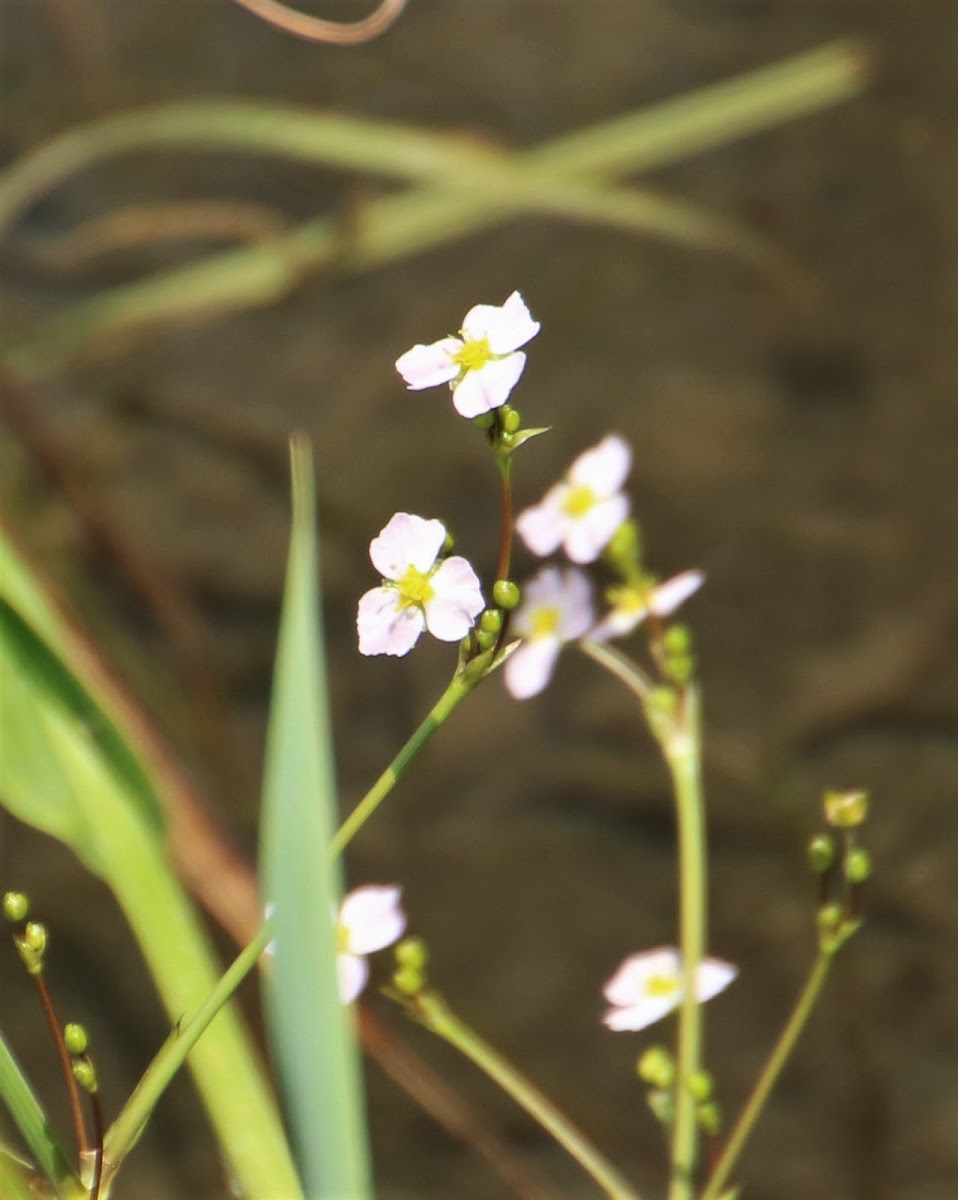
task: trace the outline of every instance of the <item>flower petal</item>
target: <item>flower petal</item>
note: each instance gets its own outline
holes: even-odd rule
[[[568,477],[575,486],[588,486],[600,497],[610,497],[620,490],[628,475],[632,458],[630,446],[619,435],[608,435],[598,444],[578,457],[569,470]]]
[[[504,678],[507,689],[513,697],[520,700],[530,698],[543,690],[551,678],[559,653],[561,644],[558,638],[541,637],[522,643],[511,655],[504,665]]]
[[[629,498],[619,493],[594,505],[581,519],[574,521],[569,525],[564,540],[565,551],[571,561],[578,564],[590,563],[598,559],[615,532],[628,517],[630,506]]]
[[[701,587],[705,579],[704,573],[696,570],[690,570],[675,576],[656,587],[652,594],[649,607],[659,617],[668,616]]]
[[[616,972],[606,984],[603,990],[605,997],[611,1005],[624,1006],[631,1005],[641,995],[645,993],[647,983],[650,978],[679,979],[681,970],[679,955],[676,949],[669,947],[662,947],[634,954],[625,959]]]
[[[569,488],[567,484],[563,483],[551,489],[539,504],[525,509],[516,520],[516,529],[530,551],[541,558],[553,553],[562,543],[568,523],[562,509],[563,498],[568,494]]]
[[[368,656],[382,654],[402,657],[411,650],[425,626],[424,615],[419,607],[403,607],[398,593],[394,588],[379,587],[366,592],[360,599],[357,616],[357,626],[360,653]]]
[[[435,595],[425,604],[425,618],[428,631],[442,641],[457,641],[466,635],[484,606],[480,582],[473,569],[466,559],[459,556],[453,556],[443,562],[429,579]]]
[[[338,989],[341,1002],[346,1005],[356,999],[362,991],[368,979],[369,971],[368,964],[364,958],[348,953],[339,953],[337,957]]]
[[[459,414],[469,419],[499,407],[505,403],[523,371],[526,359],[524,353],[518,352],[503,359],[490,361],[480,368],[466,372],[463,378],[453,389],[453,404]]]
[[[605,1025],[614,1031],[639,1030],[645,1028],[661,1019],[678,1006],[680,996],[650,996],[646,995],[631,1005],[611,1008],[604,1014],[602,1020]]]
[[[395,366],[410,390],[419,390],[450,382],[459,374],[460,368],[454,357],[464,345],[458,338],[449,337],[428,345],[420,344],[415,345],[396,360]]]
[[[406,926],[406,916],[401,907],[401,889],[396,886],[364,886],[349,893],[342,902],[339,918],[340,929],[345,932],[347,954],[364,955],[389,946],[401,936]]]
[[[446,537],[446,530],[441,521],[434,519],[430,520],[411,514],[399,512],[394,515],[380,533],[370,544],[370,557],[374,566],[384,579],[399,581],[411,565],[424,574],[431,569]]]
[[[696,991],[699,1002],[705,1002],[724,990],[736,977],[738,973],[738,967],[719,959],[705,958],[699,964],[696,976]]]
[[[515,290],[501,306],[477,305],[470,309],[463,322],[462,332],[470,340],[487,339],[493,353],[499,355],[507,354],[524,345],[538,333],[541,325],[533,319],[520,294]]]

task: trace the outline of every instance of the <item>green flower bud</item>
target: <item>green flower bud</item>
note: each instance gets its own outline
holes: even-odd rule
[[[473,423],[482,429],[488,430],[493,425],[495,418],[495,413],[491,411],[477,415],[473,420]]]
[[[517,607],[521,599],[519,586],[510,580],[497,580],[494,584],[492,592],[494,603],[505,610],[511,610]]]
[[[663,636],[663,648],[668,656],[688,656],[692,647],[692,635],[688,626],[681,624],[670,625]]]
[[[701,1104],[710,1099],[714,1090],[714,1080],[710,1073],[704,1069],[696,1072],[689,1079],[688,1087],[694,1099]]]
[[[77,1023],[67,1023],[64,1028],[63,1034],[65,1047],[71,1055],[80,1055],[85,1053],[88,1047],[89,1039],[85,1028]]]
[[[3,897],[2,907],[5,919],[12,923],[19,923],[26,919],[29,911],[29,900],[25,894],[17,892],[6,892]]]
[[[834,935],[841,925],[843,920],[843,910],[841,905],[837,903],[830,903],[822,906],[818,911],[817,920],[820,937],[826,938]]]
[[[671,1087],[674,1081],[675,1069],[672,1057],[668,1049],[663,1044],[655,1044],[647,1049],[640,1057],[636,1065],[637,1074],[645,1082],[659,1089],[666,1089]]]
[[[400,966],[413,968],[421,970],[427,965],[429,958],[428,949],[424,941],[417,937],[407,937],[397,944],[394,952],[396,961]]]
[[[87,1058],[81,1058],[73,1061],[72,1070],[73,1075],[78,1084],[86,1091],[91,1094],[97,1093],[98,1087],[96,1073],[92,1063]]]
[[[654,1115],[662,1125],[667,1127],[671,1125],[674,1118],[674,1098],[672,1092],[655,1089],[648,1093],[647,1100],[649,1107]]]
[[[520,413],[509,405],[505,405],[500,408],[502,429],[509,434],[514,434],[521,428],[521,418]]]
[[[863,824],[868,815],[869,797],[865,790],[829,790],[824,797],[824,810],[826,821],[833,827],[847,829],[855,828]]]
[[[482,613],[479,624],[480,630],[498,635],[502,628],[503,620],[502,613],[497,609],[487,609]]]
[[[706,1134],[713,1136],[719,1132],[721,1127],[721,1111],[719,1105],[713,1101],[697,1106],[696,1113],[699,1124]]]
[[[870,854],[863,848],[854,848],[848,854],[844,866],[845,876],[849,883],[856,885],[864,883],[870,876],[872,872],[872,862]]]
[[[488,630],[480,628],[475,635],[476,642],[480,650],[489,650],[497,641],[498,634]]]
[[[424,976],[421,970],[412,966],[403,966],[396,970],[391,978],[394,988],[403,995],[412,997],[416,995],[423,989],[425,982]]]
[[[818,834],[810,840],[807,851],[808,862],[812,870],[817,873],[824,873],[831,867],[835,859],[836,847],[833,839],[828,834]]]
[[[641,539],[638,524],[630,518],[618,527],[610,540],[603,554],[605,561],[619,574],[624,578],[633,580],[638,572],[641,549]]]

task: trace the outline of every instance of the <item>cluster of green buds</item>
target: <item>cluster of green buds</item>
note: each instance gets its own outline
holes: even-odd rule
[[[414,999],[427,987],[426,967],[429,959],[428,949],[422,939],[415,937],[408,937],[401,940],[394,949],[396,967],[391,980],[392,987],[402,1000]]]
[[[664,1127],[669,1128],[673,1122],[675,1108],[676,1068],[672,1054],[664,1044],[656,1043],[643,1052],[636,1063],[636,1071],[640,1079],[648,1085],[647,1102],[654,1116]],[[721,1111],[715,1096],[714,1078],[707,1070],[700,1070],[689,1080],[687,1085],[695,1101],[697,1121],[706,1135],[713,1136],[719,1132],[721,1125]]]
[[[41,923],[28,920],[30,905],[28,897],[21,892],[8,892],[3,895],[2,908],[4,918],[15,926],[13,938],[15,946],[28,973],[32,976],[39,976],[44,968],[44,961],[48,940],[46,927]]]
[[[96,1073],[93,1063],[88,1053],[89,1038],[85,1027],[77,1023],[67,1023],[63,1030],[63,1043],[70,1057],[72,1073],[75,1080],[83,1090],[92,1096],[98,1092],[98,1085]]]
[[[861,889],[872,873],[871,854],[860,844],[861,828],[867,819],[869,807],[868,793],[862,790],[830,790],[825,793],[823,807],[827,830],[817,833],[808,845],[808,863],[820,880],[820,897],[818,917],[820,947],[828,953],[834,953],[861,925],[860,906]]]

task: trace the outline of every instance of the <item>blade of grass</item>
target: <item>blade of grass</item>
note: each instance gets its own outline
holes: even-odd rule
[[[17,1128],[43,1174],[56,1190],[61,1190],[71,1181],[79,1183],[42,1107],[0,1031],[0,1094]]]
[[[305,438],[295,438],[291,445],[293,484],[293,521],[268,730],[261,836],[262,893],[273,907],[272,925],[275,937],[275,966],[264,984],[268,1030],[288,1111],[296,1158],[308,1200],[372,1200],[372,1182],[363,1109],[359,1056],[349,1014],[339,1000],[334,917],[341,893],[339,866],[326,851],[336,827],[336,798],[317,584],[317,559],[311,450]]]

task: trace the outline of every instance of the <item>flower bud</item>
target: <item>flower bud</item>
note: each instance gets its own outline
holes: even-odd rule
[[[711,1101],[697,1106],[696,1113],[699,1124],[706,1134],[713,1136],[717,1134],[721,1127],[721,1109],[715,1101]]]
[[[425,967],[429,958],[428,949],[424,941],[417,937],[407,937],[397,944],[394,951],[396,962],[401,966],[421,969]]]
[[[849,883],[856,885],[864,883],[870,877],[872,870],[872,862],[870,854],[864,848],[854,848],[848,854],[844,866],[845,876]]]
[[[831,867],[835,859],[836,850],[834,841],[828,834],[818,834],[811,839],[808,845],[807,852],[808,863],[814,872],[822,874]]]
[[[660,1089],[667,1089],[673,1085],[675,1074],[675,1069],[672,1057],[668,1049],[663,1044],[655,1044],[647,1049],[640,1057],[636,1065],[637,1074],[643,1081]]]
[[[11,891],[4,894],[2,905],[4,918],[11,923],[19,923],[26,919],[29,911],[29,900],[25,894]]]
[[[521,418],[520,413],[509,405],[504,405],[500,407],[502,429],[509,434],[514,434],[521,428]]]
[[[689,1078],[688,1087],[694,1099],[701,1104],[710,1099],[714,1090],[714,1081],[712,1075],[704,1069],[696,1072]]]
[[[480,630],[498,635],[502,628],[503,620],[501,612],[497,609],[487,609],[482,614],[479,624]]]
[[[393,973],[392,982],[395,989],[403,995],[411,997],[417,995],[424,987],[425,979],[421,970],[412,966],[402,966]]]
[[[475,633],[475,639],[478,646],[481,651],[488,650],[495,645],[498,635],[497,633],[481,628]]]
[[[866,820],[868,814],[869,796],[865,790],[829,790],[824,797],[824,809],[826,821],[833,827],[847,829],[858,827]]]
[[[521,593],[517,584],[510,580],[498,580],[494,583],[492,592],[494,603],[505,610],[511,610],[517,607],[521,599]]]
[[[92,1063],[87,1058],[80,1058],[72,1062],[72,1073],[78,1084],[86,1091],[91,1094],[96,1094],[98,1087],[96,1073]]]
[[[77,1023],[69,1023],[65,1025],[63,1033],[64,1043],[69,1054],[74,1055],[84,1054],[88,1048],[89,1040],[88,1035],[84,1027]]]
[[[672,1092],[656,1089],[648,1092],[647,1101],[650,1109],[662,1125],[667,1127],[671,1125],[674,1117],[674,1098]]]

